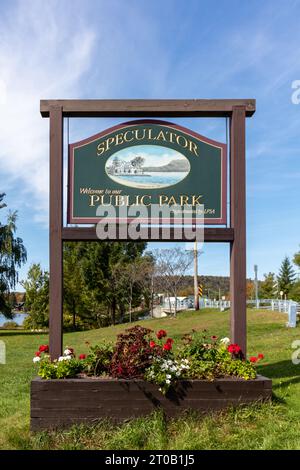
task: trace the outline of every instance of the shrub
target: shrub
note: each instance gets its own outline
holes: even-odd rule
[[[14,321],[9,321],[5,322],[2,326],[3,329],[15,329],[19,327],[19,325]]]
[[[85,366],[84,372],[88,375],[98,376],[109,373],[110,367],[112,361],[113,353],[113,348],[111,344],[107,344],[109,345],[95,346],[90,348],[90,352],[85,359],[84,367]]]
[[[150,336],[152,330],[140,326],[136,326],[125,330],[126,332],[118,335],[114,353],[111,361],[110,372],[113,377],[122,378],[142,378],[147,367],[151,365],[152,360],[150,356],[153,356],[154,350],[150,345]]]

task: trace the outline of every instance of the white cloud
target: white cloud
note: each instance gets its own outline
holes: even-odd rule
[[[21,1],[7,9],[6,15],[1,15],[0,24],[0,137],[0,172],[6,177],[1,179],[1,191],[17,184],[19,199],[26,197],[27,203],[31,205],[39,220],[47,221],[48,200],[48,121],[42,119],[39,112],[39,102],[41,98],[75,97],[80,95],[79,83],[90,64],[94,41],[94,33],[78,21],[75,29],[71,17],[67,22],[65,14],[61,15],[60,2]]]

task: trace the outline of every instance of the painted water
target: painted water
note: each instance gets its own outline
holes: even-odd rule
[[[143,145],[128,147],[117,152],[110,156],[106,162],[105,169],[108,177],[117,183],[126,186],[139,189],[152,189],[168,187],[175,185],[184,179],[190,172],[190,164],[188,159],[181,153],[173,149],[157,145]]]
[[[6,322],[10,322],[11,321],[16,322],[21,327],[25,319],[28,315],[26,314],[22,314],[18,313],[17,315],[16,313],[12,319],[8,319],[2,314],[0,314],[0,327],[2,327]]]
[[[113,179],[118,183],[123,185],[137,188],[148,189],[162,188],[174,185],[181,181],[186,177],[188,173],[178,172],[161,173],[155,172],[147,172],[146,174],[133,176],[129,175],[114,175]]]

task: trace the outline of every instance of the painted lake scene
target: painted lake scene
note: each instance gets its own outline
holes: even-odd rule
[[[108,176],[115,182],[129,187],[147,189],[154,189],[172,186],[183,180],[190,173],[190,164],[187,158],[182,154],[175,150],[161,146],[153,145],[143,145],[139,146],[133,146],[119,151],[113,154],[106,162],[105,169]]]

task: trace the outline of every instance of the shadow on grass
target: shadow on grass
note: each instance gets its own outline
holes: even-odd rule
[[[286,387],[300,383],[300,365],[294,365],[291,360],[282,361],[275,363],[266,365],[258,367],[258,372],[264,376],[273,379],[288,379],[290,380],[285,380],[277,384],[273,384],[273,389],[281,388]]]

